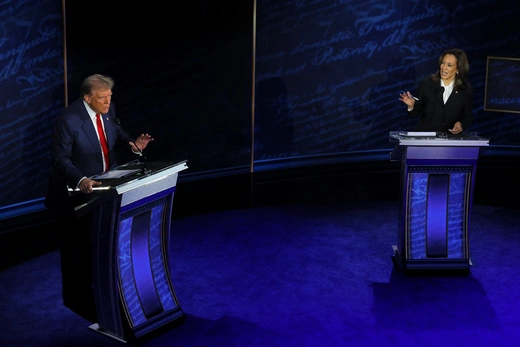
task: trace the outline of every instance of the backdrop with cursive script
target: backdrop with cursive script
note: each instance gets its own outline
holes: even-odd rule
[[[81,80],[93,73],[107,74],[115,79],[113,102],[123,126],[133,137],[147,131],[157,139],[145,149],[149,160],[188,160],[189,168],[183,176],[216,175],[250,171],[252,158],[254,170],[300,165],[313,165],[324,159],[347,160],[353,158],[367,160],[386,158],[392,147],[387,134],[393,130],[413,130],[416,120],[409,118],[398,94],[403,90],[415,92],[419,79],[437,71],[437,58],[443,50],[456,47],[466,50],[470,63],[469,79],[475,89],[474,123],[468,130],[491,139],[492,147],[520,148],[520,118],[518,114],[484,110],[487,56],[520,58],[520,3],[513,1],[481,0],[477,1],[379,0],[358,1],[350,0],[242,0],[202,1],[170,5],[155,1],[146,6],[92,0],[89,6],[70,0],[65,2],[68,103],[78,97]],[[7,0],[0,7],[0,103],[2,143],[0,189],[2,196],[0,207],[42,197],[45,192],[49,167],[49,139],[52,123],[65,104],[64,90],[63,23],[60,1],[17,2]],[[100,27],[93,30],[90,22]]]
[[[64,108],[63,20],[61,2],[56,0],[22,1],[7,0],[0,3],[0,132],[1,136],[0,163],[0,186],[1,206],[17,203],[42,197],[46,188],[50,162],[49,152],[51,127],[56,115]]]

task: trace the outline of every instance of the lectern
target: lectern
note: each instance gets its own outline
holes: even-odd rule
[[[477,163],[482,150],[489,145],[489,140],[480,137],[475,133],[463,135],[449,135],[433,132],[407,132],[391,131],[389,141],[397,143],[391,155],[391,161],[401,161],[401,181],[399,227],[397,245],[393,245],[393,261],[401,270],[468,270],[471,265],[469,243],[469,228]]]
[[[120,341],[134,340],[161,327],[184,317],[173,287],[169,270],[169,240],[173,198],[179,172],[187,168],[187,162],[150,162],[146,163],[132,162],[93,178],[103,183],[86,203],[76,207],[76,213],[80,216],[91,212],[93,216],[92,239],[93,288],[97,315],[97,323],[91,325],[90,328]]]

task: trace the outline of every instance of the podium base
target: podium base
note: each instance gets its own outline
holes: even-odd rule
[[[105,331],[101,330],[98,323],[95,323],[91,325],[88,328],[95,331],[99,333],[109,337],[118,341],[126,344],[127,342],[127,341],[116,336]]]
[[[405,273],[420,272],[425,272],[432,273],[437,272],[441,273],[445,272],[456,273],[468,273],[472,265],[471,259],[449,259],[445,258],[441,259],[436,258],[418,259],[403,259],[396,244],[392,246],[393,254],[391,257],[394,267]]]
[[[393,253],[391,257],[394,267],[400,270],[403,270],[403,265],[401,262],[401,258],[397,245],[392,245],[392,247]]]

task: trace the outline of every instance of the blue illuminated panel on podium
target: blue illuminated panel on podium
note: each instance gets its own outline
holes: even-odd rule
[[[401,188],[398,242],[393,247],[393,259],[402,270],[425,269],[449,269],[468,270],[471,263],[469,255],[469,226],[477,162],[483,147],[489,146],[489,140],[478,137],[475,133],[462,136],[451,136],[435,133],[429,135],[401,132],[390,132],[390,141],[398,143],[391,155],[391,160],[401,161]]]
[[[104,179],[102,186],[88,203],[76,208],[78,215],[93,211],[93,284],[98,322],[89,328],[120,341],[135,340],[170,323],[185,318],[175,294],[169,271],[169,242],[173,200],[176,187],[178,172],[187,169],[186,161],[176,163],[152,162],[143,167],[143,163],[130,163],[120,166],[117,170],[131,170],[136,167],[142,168],[132,175],[113,179]]]

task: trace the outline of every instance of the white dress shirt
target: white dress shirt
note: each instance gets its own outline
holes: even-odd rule
[[[444,87],[443,99],[444,103],[444,105],[447,101],[453,90],[454,84],[454,80],[447,86],[445,85],[443,80],[441,78],[441,86]]]

